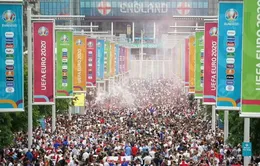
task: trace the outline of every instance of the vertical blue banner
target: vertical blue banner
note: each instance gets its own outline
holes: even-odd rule
[[[104,40],[98,40],[97,43],[98,41],[97,46],[97,57],[96,55],[97,61],[96,60],[97,64],[96,67],[97,69],[96,68],[97,74],[97,80],[99,81],[104,79],[104,52],[105,44]]]
[[[119,45],[116,45],[116,75],[120,74],[119,73]]]
[[[252,156],[252,143],[250,142],[243,142],[242,145],[242,155],[243,157],[247,157]]]
[[[24,111],[24,90],[23,55],[23,18],[22,3],[18,4],[0,4],[0,11],[1,17],[0,22],[1,26],[0,30],[1,38],[0,43],[1,47],[0,62],[0,111],[7,112]]]
[[[218,27],[219,31],[218,36],[218,56],[217,93],[217,109],[226,110],[240,110],[241,88],[241,71],[242,49],[242,35],[243,13],[243,3],[239,2],[219,2],[219,20]]]

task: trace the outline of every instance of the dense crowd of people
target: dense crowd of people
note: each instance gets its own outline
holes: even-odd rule
[[[228,165],[237,166],[242,164],[241,145],[232,148],[223,144],[223,133],[221,130],[211,131],[211,125],[209,121],[205,120],[197,107],[196,100],[191,100],[185,92],[183,87],[177,82],[171,79],[155,80],[149,80],[133,79],[124,84],[124,86],[114,86],[109,95],[98,95],[92,108],[87,108],[85,115],[74,115],[71,120],[65,115],[59,115],[57,118],[57,127],[54,133],[51,132],[51,118],[46,119],[46,128],[39,127],[34,130],[33,137],[33,144],[31,148],[27,150],[27,137],[26,133],[16,133],[13,147],[7,147],[0,152],[0,165],[4,165],[11,166],[15,165],[19,166],[23,165],[48,166],[56,165],[61,166],[95,165],[100,166],[186,166],[213,166]]]

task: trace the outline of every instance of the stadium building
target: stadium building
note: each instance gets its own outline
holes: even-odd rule
[[[175,24],[171,16],[185,16],[189,15],[196,16],[200,16],[217,15],[217,0],[40,0],[38,3],[38,9],[42,15],[67,15],[71,14],[78,15],[85,15],[85,20],[81,20],[78,24],[85,25],[89,25],[91,24],[100,26],[94,30],[103,31],[107,31],[111,32],[111,24],[113,24],[113,35],[129,34],[133,41],[133,37],[140,37],[140,33],[143,28],[145,31],[145,36],[151,38],[159,34],[163,34],[169,30],[169,26]]]
[[[132,59],[140,60],[140,47],[141,31],[144,30],[144,59],[147,60],[161,59],[166,60],[172,60],[172,44],[168,42],[168,48],[161,48],[166,43],[163,43],[167,37],[169,32],[174,31],[174,29],[169,26],[176,25],[188,26],[190,25],[194,26],[197,22],[201,27],[203,23],[195,19],[189,19],[188,21],[185,19],[173,19],[173,16],[210,16],[217,15],[217,8],[218,0],[39,0],[36,4],[36,8],[41,15],[83,15],[86,17],[81,20],[67,21],[57,21],[56,24],[67,25],[71,24],[76,25],[89,25],[98,26],[95,28],[87,28],[83,31],[102,32],[102,35],[110,35],[117,36],[121,42],[126,42],[131,43],[131,51]],[[187,31],[187,29],[177,29],[177,31]],[[164,68],[165,71],[168,71],[168,68]],[[77,30],[81,31],[82,27]],[[165,56],[159,56],[163,54]]]

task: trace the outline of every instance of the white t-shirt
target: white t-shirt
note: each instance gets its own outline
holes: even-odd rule
[[[201,154],[204,150],[205,149],[201,146],[198,147],[198,152]]]
[[[10,162],[8,166],[14,166],[12,162]]]
[[[186,158],[190,158],[190,153],[187,152],[187,151],[183,154]]]
[[[148,156],[147,156],[143,158],[144,162],[144,164],[151,164],[152,158],[149,154]]]
[[[104,166],[109,166],[109,163],[108,162],[104,162]]]
[[[152,151],[149,152],[149,153],[153,159],[155,158],[155,154],[156,152],[152,150]]]
[[[88,152],[84,152],[82,156],[84,162],[85,161],[87,161],[85,160],[89,158],[89,153]]]
[[[70,166],[76,166],[76,162],[75,164],[74,160],[71,160],[69,164],[67,165]]]

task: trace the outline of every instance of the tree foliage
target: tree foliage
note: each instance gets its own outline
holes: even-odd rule
[[[12,143],[13,135],[11,131],[11,129],[12,123],[11,125],[12,119],[9,113],[1,113],[0,120],[0,149],[11,144]]]

